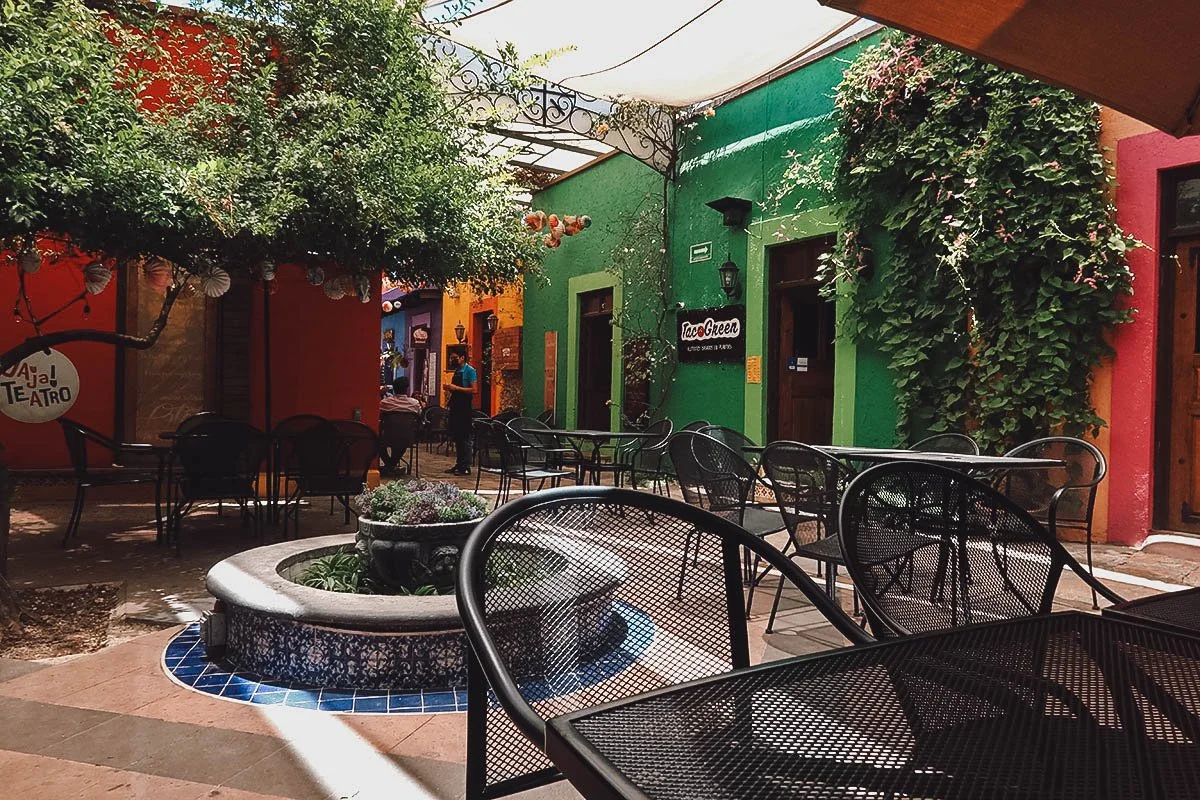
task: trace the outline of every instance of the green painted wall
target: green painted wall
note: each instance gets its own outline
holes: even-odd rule
[[[765,323],[767,288],[764,276],[769,248],[786,241],[824,235],[836,230],[835,218],[819,197],[791,197],[775,209],[761,205],[778,184],[789,162],[788,153],[819,153],[833,125],[833,95],[845,64],[874,40],[869,38],[719,107],[713,118],[700,118],[684,138],[677,178],[668,190],[673,300],[691,309],[729,304],[719,284],[717,268],[729,256],[741,269],[742,301],[747,305],[747,355],[766,355],[770,335]],[[578,303],[568,299],[567,280],[603,270],[614,245],[621,239],[612,222],[630,214],[649,192],[661,191],[660,177],[623,154],[610,159],[537,193],[533,207],[561,213],[590,213],[594,226],[547,256],[545,269],[552,285],[528,288],[525,297],[525,385],[527,410],[541,410],[544,330],[560,329],[559,397],[565,399],[568,361],[566,333]],[[698,417],[740,429],[757,440],[765,438],[769,386],[747,384],[744,364],[680,364],[663,409],[679,426]],[[836,355],[835,442],[883,444],[892,442],[895,417],[892,383],[885,363],[869,345],[840,343]],[[754,207],[745,229],[729,229],[706,203],[728,195],[752,200]],[[712,260],[689,265],[689,246],[712,241]]]
[[[545,251],[542,278],[528,278],[524,298],[523,340],[522,344],[525,408],[533,416],[548,406],[544,389],[545,361],[544,356],[545,332],[558,331],[557,396],[557,419],[560,424],[573,425],[577,406],[579,300],[578,293],[608,286],[614,286],[614,305],[620,304],[620,289],[611,273],[606,272],[612,251],[622,241],[624,219],[642,203],[647,194],[658,195],[662,190],[662,178],[652,169],[621,154],[598,163],[534,195],[533,207],[551,213],[592,216],[593,225],[574,237],[564,237],[560,248]],[[620,330],[614,330],[612,377],[614,392],[621,391]],[[614,406],[612,424],[619,428],[619,410]]]

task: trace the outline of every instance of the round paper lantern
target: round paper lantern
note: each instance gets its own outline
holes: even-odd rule
[[[216,298],[225,294],[231,286],[231,278],[226,271],[218,267],[211,267],[200,274],[200,288],[208,298]]]
[[[382,304],[382,310],[384,314],[391,313],[394,309],[392,302],[388,301],[384,301]]]
[[[276,276],[276,265],[269,260],[264,259],[259,266],[260,275],[263,281],[273,281]]]
[[[325,271],[319,266],[309,267],[307,274],[307,279],[310,284],[314,286],[322,286],[325,281]]]
[[[325,295],[332,300],[339,300],[343,298],[346,293],[341,283],[340,278],[334,278],[325,282],[323,287]]]
[[[155,259],[143,266],[143,274],[144,278],[148,284],[158,291],[163,292],[171,285],[173,277],[173,272],[169,263],[160,259]]]
[[[112,277],[112,271],[99,262],[91,262],[84,269],[84,284],[87,294],[98,295],[107,287]]]

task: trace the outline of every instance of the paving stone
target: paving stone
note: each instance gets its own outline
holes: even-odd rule
[[[42,663],[6,658],[0,658],[0,683],[2,683],[37,671],[46,668],[47,665]]]
[[[22,699],[0,697],[0,749],[10,751],[37,754],[89,729],[93,729],[114,719],[115,715],[107,712],[78,709]]]

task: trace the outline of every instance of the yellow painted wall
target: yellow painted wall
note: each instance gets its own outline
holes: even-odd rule
[[[479,336],[474,324],[476,315],[489,311],[495,312],[499,320],[496,332],[516,326],[521,326],[523,322],[523,286],[519,282],[497,294],[476,292],[467,284],[459,284],[451,287],[443,295],[443,343],[450,344],[457,342],[455,328],[460,322],[464,327],[472,365],[479,369],[481,360]],[[505,391],[505,373],[496,369],[492,375],[492,407],[483,411],[493,415],[502,409],[501,399]],[[520,379],[520,372],[515,372],[516,379]]]

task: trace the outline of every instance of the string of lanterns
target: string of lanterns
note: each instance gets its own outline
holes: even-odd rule
[[[535,210],[524,217],[524,223],[527,230],[536,234],[546,228],[548,232],[542,241],[545,246],[552,249],[559,247],[563,236],[574,236],[590,226],[592,221],[590,216],[560,215],[555,213],[547,214],[541,210]]]

